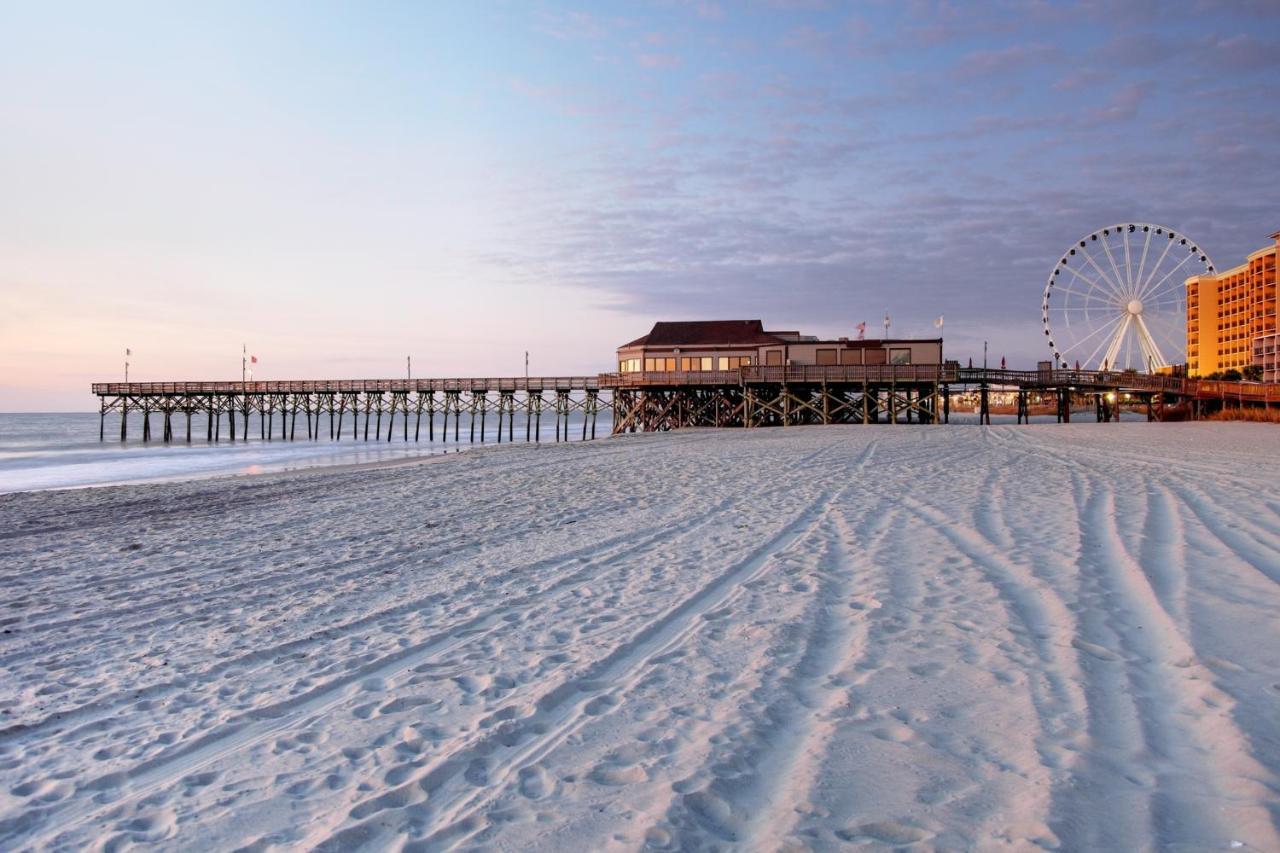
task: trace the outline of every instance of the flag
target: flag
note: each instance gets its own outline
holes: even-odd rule
[[[943,328],[944,324],[944,316],[940,314],[934,322],[934,326],[937,328]]]
[[[126,351],[126,357],[131,356],[131,349],[127,348]]]
[[[258,360],[256,356],[250,356],[250,363],[254,364],[258,363]]]
[[[884,326],[886,329],[890,327],[890,316],[887,312],[884,318]]]
[[[864,321],[858,323],[856,327],[857,333],[857,339],[862,340],[865,338],[866,322]]]
[[[1006,368],[1006,361],[1004,356],[1002,356],[1001,361],[1001,370],[1007,369]]]

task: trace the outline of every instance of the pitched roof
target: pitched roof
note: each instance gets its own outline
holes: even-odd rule
[[[641,346],[673,346],[747,345],[780,344],[782,340],[766,332],[761,320],[719,320],[715,321],[695,321],[657,322],[649,334],[624,345],[624,347]]]

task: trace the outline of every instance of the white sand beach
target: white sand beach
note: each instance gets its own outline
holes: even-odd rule
[[[0,496],[0,848],[486,848],[504,850],[887,848],[1122,850],[1280,848],[1280,431],[1264,424],[1085,424],[1014,427],[845,427],[668,433],[562,445],[493,447],[428,464]]]

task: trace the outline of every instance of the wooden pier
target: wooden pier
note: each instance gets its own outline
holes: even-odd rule
[[[611,432],[659,431],[692,427],[758,427],[812,424],[948,423],[953,393],[977,394],[979,422],[990,423],[990,395],[999,391],[1015,394],[1018,423],[1029,422],[1031,397],[1053,399],[1058,421],[1070,421],[1073,404],[1091,398],[1098,421],[1118,420],[1121,407],[1145,409],[1149,421],[1175,416],[1193,419],[1226,406],[1280,406],[1280,385],[1202,380],[1124,372],[1058,370],[1022,371],[959,367],[952,365],[750,366],[724,371],[640,372],[561,377],[241,382],[102,383],[91,386],[100,403],[100,439],[106,440],[108,414],[120,414],[119,439],[128,440],[128,414],[142,414],[142,440],[152,440],[152,415],[159,419],[160,441],[193,440],[193,421],[203,428],[205,441],[248,440],[256,413],[259,440],[286,440],[306,440],[421,441],[485,442],[490,417],[496,421],[498,441],[541,441],[543,417],[554,420],[556,441],[594,439],[602,407],[612,414]],[[569,435],[573,414],[581,418]]]
[[[597,377],[528,378],[237,382],[95,383],[92,390],[100,399],[100,439],[105,440],[107,414],[120,413],[120,440],[126,440],[130,412],[142,414],[142,440],[151,441],[151,416],[158,416],[163,442],[176,441],[175,426],[183,428],[186,442],[192,441],[193,418],[203,422],[206,442],[248,440],[255,413],[260,440],[298,440],[300,427],[306,440],[332,440],[393,441],[398,434],[402,441],[448,441],[473,443],[485,440],[489,420],[496,422],[498,442],[515,440],[521,431],[525,441],[540,442],[543,416],[555,420],[555,441],[569,441],[570,418],[576,412],[581,414],[581,440],[595,439],[600,400]]]

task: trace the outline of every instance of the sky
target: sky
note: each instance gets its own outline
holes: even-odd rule
[[[894,336],[935,336],[934,318],[944,314],[947,358],[981,358],[983,340],[1016,367],[1047,357],[1038,311],[1044,283],[1061,253],[1081,236],[1114,222],[1158,222],[1195,237],[1221,269],[1238,264],[1280,226],[1280,2],[839,2],[835,0],[438,3],[0,3],[0,411],[94,410],[89,383],[122,379],[126,347],[136,381],[239,378],[242,347],[258,357],[256,378],[366,378],[414,376],[520,375],[527,350],[532,374],[584,375],[612,368],[614,348],[661,320],[763,318],[768,326],[837,337],[864,320],[875,335],[888,311]]]

